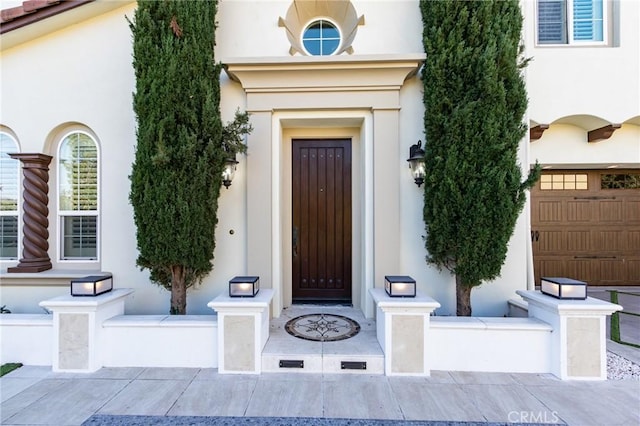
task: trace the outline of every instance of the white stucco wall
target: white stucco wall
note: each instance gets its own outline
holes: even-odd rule
[[[530,162],[538,162],[554,168],[600,168],[616,165],[623,167],[640,167],[640,25],[640,3],[633,0],[616,0],[605,2],[609,6],[608,25],[610,35],[607,46],[545,46],[536,44],[535,23],[535,1],[527,0],[522,3],[526,18],[525,29],[526,56],[532,58],[527,70],[527,80],[529,95],[529,118],[535,124],[541,123],[551,125],[541,138],[531,144]],[[587,131],[601,127],[607,124],[623,124],[622,128],[616,131],[610,139],[594,143],[587,143]]]
[[[125,16],[133,19],[135,3],[122,2],[122,7],[39,38],[2,51],[2,92],[0,124],[17,136],[21,152],[42,152],[54,156],[61,129],[72,123],[80,124],[97,136],[101,158],[100,213],[101,227],[100,262],[70,263],[59,262],[56,240],[56,174],[55,157],[50,166],[49,232],[49,254],[55,269],[81,269],[111,271],[114,276],[114,286],[136,289],[126,304],[129,313],[167,313],[169,308],[169,293],[149,282],[147,272],[141,271],[135,265],[137,255],[133,211],[128,199],[130,183],[128,178],[135,153],[135,116],[132,109],[132,93],[136,89],[132,64],[131,34]],[[195,314],[213,313],[205,305],[223,290],[232,276],[244,273],[245,263],[244,205],[242,163],[238,175],[229,191],[223,189],[219,204],[219,219],[214,271],[199,288],[191,289],[188,296],[188,312]],[[28,279],[23,285],[0,285],[0,300],[14,312],[42,312],[37,302],[56,295],[68,294],[68,286],[32,286]],[[221,108],[224,120],[231,120],[237,107],[243,108],[232,96],[222,95],[232,100]],[[0,264],[4,275],[7,267],[14,266],[17,262],[5,261]]]
[[[400,271],[389,271],[389,274],[408,274],[416,279],[421,289],[437,299],[442,305],[438,313],[442,315],[455,314],[455,279],[446,271],[441,272],[425,263],[426,253],[422,237],[425,233],[422,217],[422,191],[412,183],[406,161],[409,154],[409,146],[424,138],[423,124],[422,83],[419,78],[415,77],[406,81],[401,91],[400,133],[397,147],[400,160],[399,168],[403,175],[400,181]],[[285,16],[290,2],[262,2],[258,5],[242,1],[221,2],[219,13],[219,34],[225,34],[223,43],[219,35],[216,50],[216,58],[266,57],[286,57],[290,46],[284,34],[284,28],[277,26],[277,16]],[[353,43],[354,56],[361,55],[422,52],[422,21],[417,1],[392,2],[370,1],[353,1],[358,16],[364,15],[364,25],[358,27],[358,34]],[[506,300],[518,289],[526,288],[527,270],[526,251],[527,221],[520,221],[512,244],[513,248],[501,277],[494,283],[489,283],[474,291],[474,315],[501,315],[507,312]],[[222,86],[225,102],[231,95],[239,104],[243,96],[240,84],[223,79]],[[246,27],[234,24],[243,19],[252,21],[252,31],[248,34]],[[529,164],[523,147],[521,159],[523,164]]]
[[[64,123],[80,123],[97,135],[101,154],[101,260],[99,264],[66,266],[94,268],[113,272],[115,286],[135,289],[127,304],[127,314],[167,313],[169,293],[149,283],[147,274],[135,267],[136,251],[135,229],[128,197],[130,172],[135,150],[135,119],[131,104],[135,83],[131,60],[131,34],[124,16],[133,17],[134,4],[124,2],[120,8],[2,51],[2,94],[0,123],[17,135],[21,151],[53,154],[54,137]],[[524,1],[527,52],[534,60],[528,69],[530,119],[544,124],[574,114],[589,114],[619,123],[638,115],[638,81],[638,27],[629,23],[640,18],[640,7],[631,0],[621,0],[620,48],[538,48],[533,45],[533,1]],[[400,90],[399,134],[397,144],[400,172],[400,270],[388,274],[406,274],[415,277],[421,289],[443,304],[437,314],[444,315],[455,313],[454,280],[447,271],[440,272],[426,264],[423,238],[422,191],[413,184],[406,162],[410,145],[424,139],[423,124],[422,83],[418,77],[411,77]],[[267,1],[225,0],[219,4],[216,59],[249,57],[288,58],[289,45],[284,28],[278,26],[278,17],[285,17],[290,1]],[[193,314],[211,313],[205,304],[227,288],[227,282],[232,276],[251,273],[247,268],[247,158],[239,157],[238,171],[231,187],[221,191],[214,270],[199,288],[189,290],[188,311]],[[358,16],[363,15],[365,24],[359,27],[353,46],[355,55],[414,54],[422,52],[422,24],[417,1],[352,1]],[[520,160],[525,165],[538,159],[544,163],[613,162],[638,155],[638,126],[627,122],[610,140],[594,144],[580,143],[584,130],[569,124],[553,126],[539,141],[522,146]],[[503,315],[514,292],[527,286],[528,205],[514,233],[507,261],[500,278],[473,291],[474,315]],[[15,312],[41,312],[36,303],[57,293],[67,294],[67,287],[1,286],[1,301]],[[221,85],[223,121],[231,120],[236,109],[246,109],[246,97],[240,83],[231,81],[223,71]],[[55,223],[55,192],[50,192],[50,257],[58,269]],[[578,96],[595,81],[603,82],[588,99]],[[560,150],[548,141],[556,134],[569,149]],[[50,186],[55,187],[55,165],[51,168]],[[2,269],[17,262],[3,262]],[[594,55],[605,58],[594,62]]]
[[[289,45],[284,28],[278,26],[278,17],[286,17],[291,0],[265,0],[258,2],[243,0],[226,0],[219,3],[218,20],[219,25],[216,52],[216,58],[235,57],[258,57],[289,56]],[[417,1],[411,0],[392,1],[362,0],[352,2],[358,16],[364,15],[365,25],[358,26],[357,35],[353,43],[354,55],[375,54],[394,54],[422,52],[422,23]]]
[[[639,96],[640,92],[640,34],[640,3],[634,0],[617,0],[610,16],[610,25],[614,34],[609,46],[552,46],[536,45],[535,32],[535,1],[524,1],[524,10],[528,19],[525,25],[527,56],[532,58],[528,70],[528,87],[530,94],[530,118],[539,123],[552,123],[560,118],[577,114],[587,114],[597,116],[615,123],[620,123],[640,114]]]
[[[628,166],[635,167],[640,167],[640,125],[623,124],[621,128],[615,131],[610,139],[594,143],[587,143],[585,130],[577,126],[569,124],[555,124],[543,133],[542,138],[531,143],[531,162],[537,160],[542,164],[556,168],[603,168],[615,165],[622,167]]]

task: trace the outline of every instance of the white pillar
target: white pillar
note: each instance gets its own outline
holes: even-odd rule
[[[272,196],[273,192],[272,183],[273,171],[272,160],[272,115],[271,111],[259,111],[251,110],[251,123],[254,129],[252,134],[248,136],[247,142],[249,154],[245,157],[246,161],[246,168],[247,230],[247,271],[251,271],[251,275],[256,275],[260,277],[261,285],[263,289],[267,286],[274,287],[272,271],[272,240],[279,237],[272,234],[272,209]]]
[[[206,305],[217,312],[218,322],[218,374],[261,374],[262,351],[269,337],[270,304],[273,298],[273,289],[261,289],[254,298],[233,298],[226,294],[221,294]]]
[[[623,309],[621,306],[597,299],[589,297],[585,300],[562,300],[545,295],[538,291],[524,291],[520,290],[516,292],[528,303],[528,315],[546,322],[553,327],[550,358],[551,372],[562,380],[606,380],[606,316]]]
[[[377,337],[385,356],[385,374],[389,376],[430,376],[432,360],[428,357],[429,352],[428,347],[430,336],[430,314],[441,305],[432,298],[418,294],[415,298],[405,298],[391,297],[382,289],[371,289],[370,292],[376,304],[376,317]]]
[[[374,109],[373,114],[373,204],[374,234],[373,238],[374,250],[374,283],[384,283],[384,276],[394,272],[400,270],[400,249],[401,245],[400,234],[400,182],[408,184],[405,180],[408,173],[400,168],[401,161],[398,146],[400,140],[399,121],[399,108],[390,107],[383,109]]]
[[[110,348],[103,348],[102,323],[106,320],[115,316],[124,314],[124,303],[126,296],[133,293],[133,289],[118,289],[95,297],[74,297],[70,295],[62,296],[40,302],[39,305],[53,312],[53,343],[52,368],[54,372],[95,372],[103,366],[103,351]]]

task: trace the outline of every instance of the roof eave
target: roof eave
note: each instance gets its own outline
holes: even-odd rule
[[[136,0],[101,1],[91,0],[76,0],[67,2],[61,2],[36,11],[0,24],[0,51],[4,52],[17,46],[87,20],[123,7],[135,4]],[[47,16],[42,15],[34,16],[47,10]]]
[[[54,16],[72,9],[82,6],[96,0],[73,0],[56,3],[43,8],[41,8],[31,12],[26,12],[8,21],[3,21],[0,25],[0,34],[4,34],[26,26]]]

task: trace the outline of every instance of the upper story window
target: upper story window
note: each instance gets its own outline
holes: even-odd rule
[[[543,45],[584,44],[602,44],[606,42],[607,15],[606,0],[537,0],[537,43]]]
[[[99,201],[99,171],[98,146],[94,139],[87,133],[76,131],[65,136],[60,143],[58,153],[58,201],[59,245],[60,260],[98,260],[98,223]]]
[[[318,20],[311,23],[303,32],[302,39],[304,48],[310,55],[319,56],[325,56],[334,54],[340,46],[341,41],[340,32],[336,26],[329,21],[325,20]]]
[[[0,132],[0,259],[5,260],[18,258],[18,214],[19,192],[19,174],[20,164],[19,160],[13,159],[7,154],[12,153],[16,153],[19,151],[17,142],[11,136],[4,132]]]

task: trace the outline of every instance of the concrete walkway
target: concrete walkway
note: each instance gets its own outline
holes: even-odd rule
[[[489,373],[433,372],[431,378],[390,378],[385,376],[264,373],[259,376],[220,375],[213,369],[105,368],[91,374],[52,373],[50,367],[26,366],[0,378],[1,406],[1,425],[79,425],[94,414],[129,415],[185,416],[307,417],[326,418],[426,420],[512,423],[544,423],[589,426],[613,425],[628,426],[640,424],[640,382],[632,380],[593,382],[561,381],[550,375]]]

